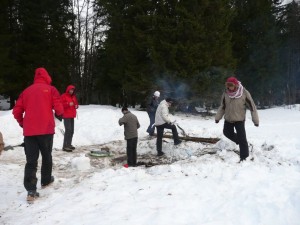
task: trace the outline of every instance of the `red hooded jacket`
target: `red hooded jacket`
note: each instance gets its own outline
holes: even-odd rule
[[[76,110],[78,107],[78,103],[75,93],[74,95],[75,90],[75,86],[71,85],[69,85],[66,89],[65,93],[61,95],[61,98],[64,109],[63,118],[75,118],[76,116]],[[72,95],[68,92],[72,89],[74,89],[74,91]],[[71,107],[70,104],[72,101],[73,103],[73,105]]]
[[[55,125],[53,111],[54,109],[55,114],[59,116],[63,114],[63,107],[60,99],[60,95],[58,91],[55,87],[51,85],[52,80],[45,68],[37,68],[35,71],[35,75],[33,84],[25,89],[20,95],[14,107],[12,112],[15,118],[21,127],[23,127],[23,132],[24,136],[32,136],[50,134],[55,134]]]

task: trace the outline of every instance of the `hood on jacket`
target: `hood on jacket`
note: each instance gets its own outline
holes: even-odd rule
[[[75,86],[73,85],[68,85],[66,89],[65,93],[70,93],[68,92],[72,89],[74,89],[75,92]]]
[[[45,83],[50,85],[52,82],[52,80],[46,69],[41,67],[42,68],[37,68],[35,71],[34,83]]]

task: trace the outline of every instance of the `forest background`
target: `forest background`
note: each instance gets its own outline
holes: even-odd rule
[[[217,107],[226,77],[235,75],[250,92],[260,108],[269,107],[275,105],[300,103],[300,2],[295,0],[285,4],[280,0],[163,0],[159,1],[143,0],[0,0],[0,93],[10,98],[11,108],[23,89],[32,84],[35,67],[45,67],[52,77],[54,84],[62,94],[68,84],[74,84],[77,88],[77,94],[80,104],[97,104],[134,106],[138,104],[144,105],[148,97],[156,90],[162,91],[162,98],[166,96],[176,98],[179,105]]]

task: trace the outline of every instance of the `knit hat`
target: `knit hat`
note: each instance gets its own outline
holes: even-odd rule
[[[160,97],[160,92],[159,91],[155,91],[154,94],[155,97]]]
[[[122,111],[121,109],[122,112],[127,111],[128,111],[128,108],[126,107],[122,107]]]
[[[226,82],[227,83],[233,83],[234,85],[238,85],[238,80],[234,77],[229,77]]]
[[[166,102],[171,103],[173,103],[175,101],[171,98],[166,98]]]

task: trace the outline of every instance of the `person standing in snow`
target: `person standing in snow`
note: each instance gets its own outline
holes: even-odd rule
[[[4,145],[3,136],[1,132],[0,133],[0,156],[1,154],[4,149]]]
[[[78,108],[78,102],[77,98],[75,94],[75,86],[73,85],[68,85],[64,94],[61,95],[61,98],[64,109],[63,118],[65,130],[63,144],[63,151],[71,152],[76,148],[72,145],[72,141],[74,132],[74,119],[76,116],[76,111]]]
[[[137,162],[137,153],[138,129],[140,126],[139,122],[136,116],[130,112],[127,108],[128,107],[123,107],[121,112],[125,115],[123,117],[119,119],[119,124],[120,126],[124,125],[124,133],[125,139],[127,142],[126,155],[127,153],[127,165],[124,166],[127,167],[132,167],[136,166]]]
[[[167,129],[171,129],[172,131],[174,141],[174,145],[178,145],[182,142],[179,138],[176,126],[174,125],[175,121],[171,121],[170,115],[169,112],[169,108],[174,101],[170,98],[167,98],[161,102],[158,107],[155,116],[155,124],[157,131],[157,140],[156,144],[157,148],[157,156],[161,156],[165,154],[162,150],[162,140],[165,127]]]
[[[150,121],[150,125],[148,127],[147,131],[149,134],[149,136],[153,136],[154,135],[155,127],[153,125],[155,121],[155,115],[157,108],[159,104],[160,91],[155,91],[150,101],[148,102],[147,107],[147,111]]]
[[[224,125],[223,132],[226,137],[232,141],[239,145],[240,151],[240,161],[245,160],[249,155],[249,151],[248,144],[246,136],[245,126],[246,106],[250,109],[252,120],[255,126],[259,127],[259,119],[256,107],[252,98],[250,94],[235,77],[229,77],[226,82],[225,85],[226,88],[221,98],[221,104],[219,108],[215,117],[215,122],[218,123],[224,115]]]
[[[12,111],[14,117],[23,129],[24,141],[25,146],[26,162],[24,176],[24,187],[28,192],[27,199],[29,202],[34,200],[40,194],[36,191],[37,187],[37,179],[36,175],[39,155],[40,151],[42,156],[41,175],[41,186],[45,187],[54,181],[54,177],[52,175],[52,156],[53,136],[55,132],[55,125],[53,111],[60,120],[63,113],[63,108],[58,90],[53,86],[51,86],[52,79],[45,68],[37,68],[35,71],[34,81],[32,85],[26,88],[20,95]]]

